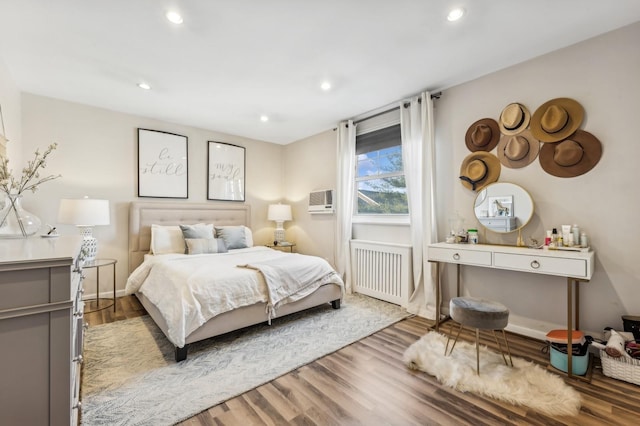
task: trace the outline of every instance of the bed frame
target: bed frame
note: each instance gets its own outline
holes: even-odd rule
[[[251,221],[251,209],[249,205],[243,204],[211,203],[201,204],[181,202],[131,202],[129,212],[129,274],[142,263],[145,254],[150,252],[151,224],[167,225],[209,223],[221,226],[228,225],[244,225],[250,227]],[[265,302],[252,305],[221,314],[211,319],[186,337],[185,347],[175,347],[175,358],[178,362],[186,359],[189,344],[242,328],[268,321]],[[313,293],[300,300],[281,306],[278,310],[279,317],[330,302],[334,309],[339,309],[342,293],[341,287],[332,283],[322,286]],[[167,336],[168,327],[158,309],[141,293],[135,294],[155,322]]]

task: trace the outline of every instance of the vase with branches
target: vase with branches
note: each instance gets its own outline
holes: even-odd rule
[[[53,143],[42,153],[37,149],[33,157],[23,169],[19,179],[13,175],[13,171],[9,169],[9,160],[4,156],[0,156],[0,192],[5,194],[5,204],[0,213],[0,237],[26,237],[35,233],[40,228],[40,222],[38,218],[22,209],[21,204],[22,194],[27,191],[36,192],[41,184],[57,178],[62,175],[41,175],[42,170],[46,167],[47,158],[57,147],[57,143]]]

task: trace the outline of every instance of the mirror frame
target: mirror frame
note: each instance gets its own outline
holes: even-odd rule
[[[528,191],[516,184],[507,182],[495,182],[486,186],[479,191],[476,196],[473,207],[474,214],[480,226],[489,231],[501,234],[506,234],[518,231],[528,224],[533,216],[535,209],[534,203],[532,198]],[[530,213],[527,218],[520,216],[514,216],[516,226],[512,229],[508,230],[497,230],[485,225],[481,219],[502,216],[479,215],[477,210],[485,201],[488,196],[496,197],[499,206],[499,201],[503,201],[504,206],[500,206],[508,211],[509,203],[517,209],[524,199],[529,202]],[[492,195],[489,190],[492,188],[497,189],[502,188],[511,188],[511,190],[501,190]],[[516,195],[519,203],[515,201]],[[512,216],[503,216],[507,218]]]

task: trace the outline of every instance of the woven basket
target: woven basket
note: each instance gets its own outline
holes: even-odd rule
[[[604,375],[617,379],[629,382],[640,386],[640,360],[636,359],[630,359],[622,357],[617,358],[611,357],[603,350],[600,350],[600,357]]]

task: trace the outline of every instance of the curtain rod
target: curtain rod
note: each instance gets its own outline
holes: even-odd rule
[[[366,117],[356,121],[354,121],[354,124],[357,124],[366,120],[382,115],[399,108],[397,105],[393,107],[385,110]],[[439,92],[431,94],[429,98],[439,100],[442,95],[442,91],[439,91]],[[407,108],[410,104],[410,102],[404,102],[403,107]],[[421,103],[421,98],[419,98],[417,102]],[[336,129],[337,128],[332,129],[335,131]]]
[[[394,106],[394,107],[388,109],[374,114],[361,119],[353,122],[356,124],[369,119],[385,114],[398,108],[400,108],[398,106]],[[431,100],[432,99],[438,99],[442,96],[442,92],[441,91],[430,95]],[[403,102],[403,107],[407,108],[410,104],[410,102],[405,102],[404,104]],[[421,103],[421,98],[419,98],[417,102]]]

